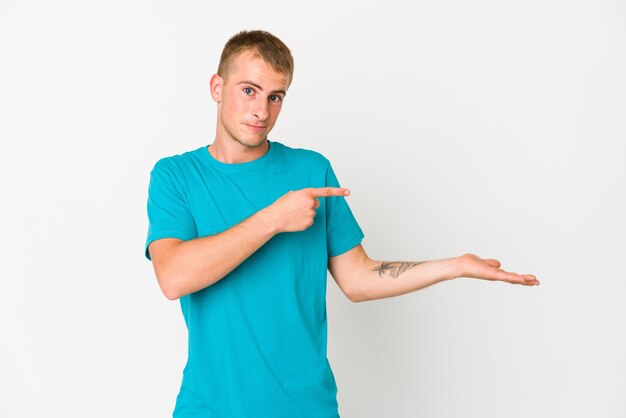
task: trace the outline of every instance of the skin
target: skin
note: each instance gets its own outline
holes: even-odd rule
[[[210,82],[212,99],[217,103],[217,121],[215,141],[207,148],[214,158],[227,163],[241,163],[255,160],[267,152],[268,148],[267,136],[274,126],[280,112],[290,81],[288,76],[277,72],[261,58],[256,56],[252,51],[244,51],[235,57],[230,71],[224,78],[217,74],[213,75]]]
[[[166,297],[173,300],[205,288],[220,280],[278,233],[302,231],[313,225],[316,209],[320,204],[318,199],[330,196],[347,196],[351,192],[347,188],[323,187],[289,191],[271,204],[229,229],[217,234],[184,241],[173,238],[162,238],[151,243],[149,249],[159,284]],[[276,71],[267,63],[251,51],[244,51],[234,58],[230,71],[222,77],[215,73],[210,80],[211,95],[217,106],[216,137],[208,150],[215,159],[228,164],[249,162],[263,156],[269,150],[267,136],[276,123],[291,80],[286,75]],[[501,263],[495,259],[484,259],[469,253],[453,258],[423,261],[376,261],[369,258],[361,244],[352,249],[328,260],[328,269],[341,289],[351,301],[357,302],[396,296],[417,290],[442,281],[463,277],[494,281],[500,281],[528,286],[539,285],[537,278],[530,274],[518,274],[501,269]]]

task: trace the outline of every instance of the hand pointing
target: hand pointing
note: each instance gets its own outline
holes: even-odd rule
[[[306,229],[313,225],[317,207],[321,206],[318,198],[333,196],[346,196],[350,193],[348,189],[335,187],[322,187],[320,188],[306,188],[294,191],[290,191],[286,193],[265,209],[270,212],[277,228],[278,232],[290,232],[301,231]]]

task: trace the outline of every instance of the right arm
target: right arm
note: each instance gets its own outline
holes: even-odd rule
[[[278,233],[300,231],[311,226],[319,203],[318,197],[346,195],[346,188],[324,187],[322,188],[309,188],[288,192],[273,203],[250,216],[238,224],[220,233],[186,241],[174,238],[164,238],[153,241],[149,246],[150,255],[160,288],[168,299],[174,300],[207,287],[223,278]]]

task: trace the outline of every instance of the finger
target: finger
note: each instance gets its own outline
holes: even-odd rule
[[[506,271],[500,268],[493,268],[490,274],[486,273],[483,277],[482,274],[480,278],[487,280],[494,281],[502,281],[513,284],[520,284],[527,285],[535,283],[528,281],[522,276],[518,274]]]
[[[507,282],[513,284],[519,284],[528,286],[531,285],[539,285],[540,283],[534,275],[529,274],[525,274],[521,275],[516,273],[508,272],[500,268],[497,268],[496,271],[491,280],[498,280]]]
[[[345,196],[350,194],[349,190],[345,188],[329,187],[323,187],[321,188],[310,188],[312,196],[316,198],[320,197],[337,196]]]
[[[525,283],[525,278],[515,273],[509,272],[507,272],[501,269],[498,269],[497,278],[500,280],[508,282],[514,284],[521,284]]]
[[[516,277],[517,275],[517,279],[514,283],[524,285],[526,286],[539,285],[539,282],[534,275],[523,275],[515,274]]]
[[[502,265],[501,264],[498,260],[494,259],[484,259],[484,260],[489,266],[498,268]]]
[[[524,277],[525,281],[524,285],[525,284],[528,285],[540,285],[540,283],[536,276],[529,274],[525,274],[521,276]]]

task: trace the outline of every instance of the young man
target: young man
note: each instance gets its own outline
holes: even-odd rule
[[[340,186],[329,161],[316,151],[292,148],[267,138],[280,112],[293,75],[293,62],[289,49],[276,37],[264,31],[238,32],[225,45],[217,72],[210,80],[211,95],[217,105],[217,131],[212,145],[158,160],[151,172],[148,203],[149,226],[144,255],[153,262],[157,280],[167,299],[179,299],[188,330],[188,358],[174,412],[174,417],[337,417],[336,384],[326,356],[327,330],[325,296],[328,270],[347,297],[354,302],[397,296],[461,276],[538,286],[535,276],[504,272],[497,260],[480,258],[470,254],[448,259],[417,262],[376,261],[369,258],[360,243],[364,235],[344,198],[350,192]]]

